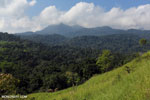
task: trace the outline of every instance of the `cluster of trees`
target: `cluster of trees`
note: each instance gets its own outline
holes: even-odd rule
[[[47,46],[43,44],[39,43],[36,43],[25,40],[23,40],[18,37],[12,35],[0,33],[0,39],[1,37],[0,46],[0,73],[9,74],[11,74],[10,79],[13,75],[15,81],[16,82],[20,81],[18,82],[16,87],[18,89],[11,92],[17,91],[15,92],[18,93],[23,94],[42,91],[46,91],[49,89],[62,89],[83,83],[95,74],[103,73],[107,71],[109,71],[126,63],[136,57],[136,54],[117,53],[112,52],[108,50],[104,50],[102,53],[101,50],[92,48],[85,48],[66,46],[63,45],[59,46]]]

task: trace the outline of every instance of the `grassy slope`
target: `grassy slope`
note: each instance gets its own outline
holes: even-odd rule
[[[127,64],[119,68],[104,74],[95,76],[82,85],[64,90],[54,93],[38,93],[32,94],[28,96],[28,99],[37,100],[150,100],[150,52],[149,52]],[[126,67],[127,66],[129,66],[131,71],[130,73],[127,72]]]

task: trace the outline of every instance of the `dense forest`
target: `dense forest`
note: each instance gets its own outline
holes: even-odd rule
[[[113,52],[127,53],[144,52],[150,49],[150,43],[147,43],[144,47],[144,48],[139,45],[139,40],[142,38],[144,38],[148,40],[150,39],[150,34],[146,33],[139,34],[133,33],[135,34],[117,34],[101,36],[79,36],[71,38],[66,37],[58,34],[47,35],[43,35],[35,34],[25,36],[23,35],[19,36],[23,39],[25,39],[38,43],[42,43],[46,45],[52,46],[56,46],[57,45],[62,46],[82,48],[89,48],[99,50],[109,49],[110,50]]]
[[[65,37],[60,37],[57,35],[52,35],[54,38],[49,42],[48,36],[37,36],[37,38],[31,37],[27,39],[15,35],[11,35],[6,33],[0,33],[0,73],[2,73],[0,77],[4,77],[14,79],[16,80],[17,84],[15,84],[15,93],[24,94],[36,92],[42,92],[59,90],[64,89],[68,87],[78,85],[84,82],[94,75],[106,72],[118,67],[130,61],[135,57],[139,56],[138,52],[145,51],[149,49],[148,43],[143,46],[139,45],[139,39],[142,37],[138,37],[130,35],[119,35],[98,37],[94,36],[87,36],[77,37],[69,39]],[[0,94],[8,94],[8,90],[4,86],[8,84],[3,84],[1,88]],[[45,40],[43,39],[47,40],[47,43],[41,42]],[[129,52],[131,47],[132,52]],[[63,42],[59,42],[62,40]],[[12,92],[9,93],[12,94]]]

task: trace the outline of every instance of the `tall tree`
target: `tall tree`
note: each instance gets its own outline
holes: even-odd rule
[[[139,40],[139,43],[141,46],[146,45],[147,41],[147,40],[143,38]]]
[[[106,50],[105,50],[101,53],[103,54],[99,56],[97,62],[96,63],[99,67],[101,72],[105,72],[111,69],[112,67],[113,69],[115,57],[114,56],[111,52],[112,51]]]

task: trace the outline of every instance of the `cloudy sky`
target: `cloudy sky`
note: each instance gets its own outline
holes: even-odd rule
[[[124,29],[128,29],[132,28],[139,29],[149,29],[150,31],[150,0],[0,0],[0,31],[12,33],[19,32],[31,31],[35,31],[40,30],[49,25],[63,23],[69,25],[80,25],[86,27],[90,27],[109,26],[115,28]]]

